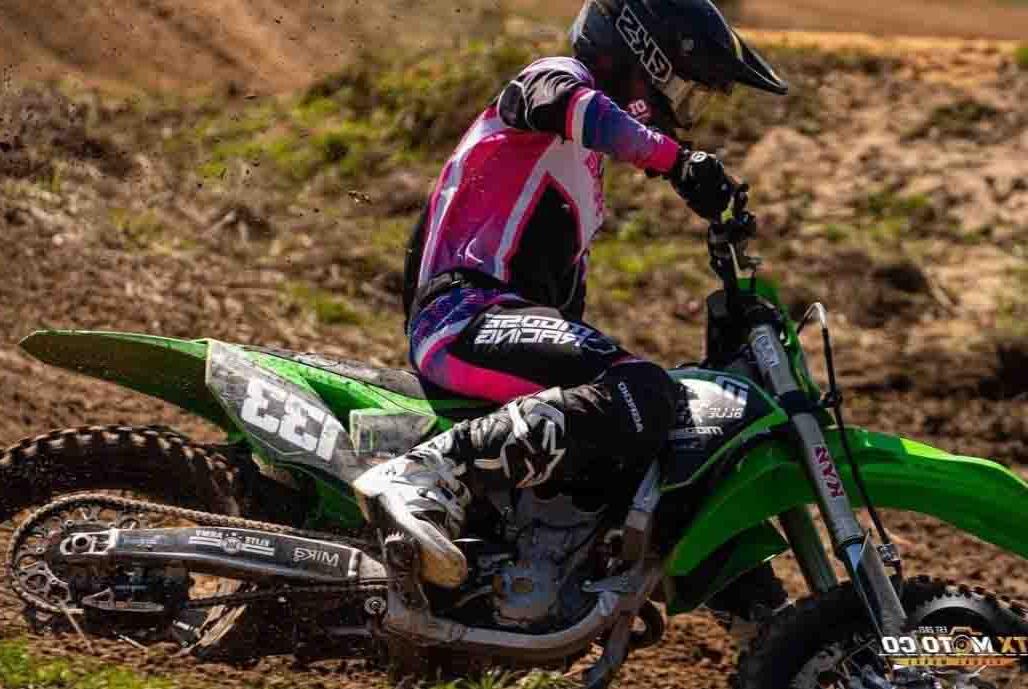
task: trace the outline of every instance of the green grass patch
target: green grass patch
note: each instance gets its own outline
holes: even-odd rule
[[[231,113],[209,117],[185,136],[196,153],[195,171],[204,179],[219,179],[234,172],[233,160],[251,164],[250,174],[272,174],[273,182],[290,189],[324,172],[339,176],[344,184],[379,177],[402,165],[435,163],[449,151],[482,109],[519,70],[538,56],[566,52],[562,39],[501,32],[491,37],[419,53],[405,49],[390,53],[365,54],[337,72],[324,77],[297,96],[231,105]],[[713,105],[692,134],[698,146],[712,148],[727,143],[738,146],[757,141],[769,126],[786,125],[811,135],[824,129],[819,84],[824,75],[834,70],[878,71],[889,59],[853,50],[836,52],[782,42],[763,46],[793,88],[785,98],[741,88]]]
[[[227,173],[227,166],[222,160],[208,160],[200,165],[197,169],[199,176],[205,180],[224,179]]]
[[[327,325],[356,325],[362,323],[364,319],[362,314],[352,307],[347,300],[332,293],[303,283],[289,283],[286,287],[287,294],[292,301],[303,309],[312,313],[318,322]]]
[[[1014,55],[1014,62],[1021,70],[1028,70],[1028,42],[1022,42],[1015,48]]]
[[[819,134],[824,128],[823,108],[819,93],[821,84],[828,75],[838,72],[859,72],[875,75],[884,73],[900,63],[897,59],[852,47],[832,50],[810,43],[798,43],[782,40],[763,44],[759,47],[782,77],[791,85],[787,96],[777,96],[742,87],[736,88],[729,97],[714,100],[691,134],[700,147],[710,148],[725,142],[751,143],[757,141],[770,126],[785,125],[807,135]]]
[[[419,214],[407,214],[386,218],[374,218],[363,223],[362,228],[368,237],[370,246],[377,250],[382,252],[381,257],[383,266],[398,269],[402,268],[401,258]]]
[[[399,165],[413,163],[425,157],[440,155],[450,148],[502,85],[532,58],[534,44],[529,40],[501,35],[489,41],[472,41],[463,46],[427,54],[406,54],[391,60],[369,54],[320,81],[292,100],[271,100],[230,114],[205,120],[188,135],[203,157],[196,170],[202,178],[222,178],[235,160],[241,160],[258,169],[266,162],[287,186],[306,181],[324,171],[331,171],[349,181],[380,175]]]
[[[925,229],[937,219],[930,198],[922,194],[902,195],[889,191],[879,191],[871,193],[856,204],[860,228],[875,241],[893,244]]]
[[[615,239],[608,239],[595,243],[590,252],[590,287],[596,286],[591,292],[597,299],[610,298],[616,301],[629,301],[635,293],[651,284],[660,276],[667,276],[681,284],[691,288],[701,287],[708,272],[706,268],[706,246],[701,242],[693,242],[686,238],[648,240],[644,242]]]
[[[1000,298],[997,305],[997,331],[1003,335],[1021,338],[1028,338],[1028,264],[1022,264],[1012,269],[1009,275],[1010,279],[1008,289]]]
[[[846,241],[856,235],[859,231],[855,226],[843,223],[829,223],[823,229],[823,235],[829,242],[836,243],[841,243]]]
[[[295,120],[308,126],[315,126],[326,119],[336,115],[341,109],[341,103],[334,99],[326,97],[318,97],[314,98],[304,97],[291,113]]]
[[[170,680],[157,677],[148,677],[128,668],[106,664],[90,658],[79,658],[74,661],[62,658],[55,659],[41,658],[29,649],[25,642],[18,640],[0,641],[0,687],[7,689],[171,689],[174,685]]]
[[[822,106],[816,86],[805,84],[805,79],[798,74],[794,78],[797,82],[786,96],[777,96],[741,87],[734,89],[729,97],[719,97],[712,102],[690,133],[700,148],[715,148],[725,142],[744,143],[753,143],[759,140],[769,127],[779,125],[789,126],[804,134],[813,135],[822,131],[823,123],[821,118]]]
[[[149,210],[137,212],[121,208],[115,208],[110,211],[113,233],[111,237],[115,243],[133,249],[149,249],[162,240],[165,234],[165,228],[162,222],[155,212]]]
[[[808,75],[821,77],[832,72],[846,71],[864,73],[874,75],[881,74],[898,66],[901,62],[898,58],[869,50],[857,45],[826,46],[805,40],[794,41],[786,38],[758,46],[774,67],[788,80],[791,74],[801,73]]]
[[[40,181],[41,187],[50,193],[60,196],[62,189],[62,165],[59,163],[54,163],[49,169],[44,177]]]
[[[923,122],[907,132],[904,138],[909,140],[923,137],[929,134],[934,134],[948,138],[973,138],[983,123],[1000,115],[998,109],[969,97],[934,108]]]
[[[579,685],[557,673],[541,672],[534,672],[526,673],[494,670],[487,672],[476,678],[464,678],[452,680],[431,685],[425,685],[426,689],[571,689]]]
[[[622,243],[640,242],[640,241],[659,236],[665,229],[662,222],[652,213],[645,210],[635,210],[627,213],[626,218],[618,225],[616,233],[617,240]]]
[[[912,217],[923,213],[931,208],[931,200],[923,194],[917,194],[905,196],[898,195],[888,192],[877,192],[869,195],[862,205],[864,210],[870,213],[876,218],[891,217]]]

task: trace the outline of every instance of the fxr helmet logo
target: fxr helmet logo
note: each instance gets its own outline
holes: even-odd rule
[[[668,81],[671,75],[671,63],[641,22],[632,11],[626,3],[615,23],[618,31],[629,47],[639,58],[644,67],[651,77],[660,84]]]

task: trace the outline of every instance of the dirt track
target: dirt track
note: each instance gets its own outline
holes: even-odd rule
[[[841,381],[849,387],[853,422],[939,444],[947,450],[997,458],[1028,477],[1028,346],[1000,328],[1024,271],[1028,179],[1028,76],[1012,67],[1005,48],[944,42],[903,47],[863,37],[857,42],[882,57],[816,64],[800,84],[817,96],[816,109],[797,100],[772,128],[756,131],[732,122],[726,157],[755,184],[770,269],[783,279],[793,302],[822,297],[834,311]],[[73,104],[51,90],[17,87],[4,92],[4,150],[0,204],[0,340],[0,441],[82,422],[168,423],[201,438],[211,432],[203,424],[131,393],[45,368],[16,351],[12,342],[38,326],[138,330],[183,337],[204,336],[320,351],[403,365],[398,299],[399,239],[384,252],[369,228],[396,220],[391,193],[404,179],[377,180],[355,194],[321,190],[314,182],[301,190],[201,181],[162,144],[207,114],[165,108],[143,113],[83,97]],[[64,38],[20,63],[75,51],[74,60],[103,77],[179,87],[201,73],[281,90],[333,60],[331,40],[294,53],[288,41],[251,63],[252,44],[217,40],[225,51],[238,49],[237,57],[220,63],[199,51],[194,63],[168,52],[166,80],[147,65],[142,45],[87,41],[73,46]],[[703,290],[678,279],[703,264],[656,266],[637,286],[628,315],[621,304],[598,293],[592,317],[638,351],[668,363],[696,356],[702,323],[697,304]],[[924,518],[890,514],[911,570],[952,577],[1028,599],[1028,580],[1022,563]],[[630,687],[724,687],[735,656],[730,640],[708,617],[700,613],[676,620],[664,645],[633,658],[621,684]],[[250,671],[192,667],[163,653],[142,654],[125,645],[102,646],[104,655],[191,683],[363,687],[377,677],[329,664],[304,672],[277,660]],[[297,282],[344,294],[359,306],[360,321],[351,325],[320,322],[291,288]],[[639,193],[633,203],[664,209],[673,207],[640,177],[620,178]],[[247,3],[255,31],[275,19],[276,5]],[[13,4],[21,27],[45,28],[29,3]],[[15,606],[0,606],[0,635],[18,632]],[[409,173],[415,199],[435,171],[428,166]],[[235,16],[227,1],[182,20]],[[160,26],[151,46],[197,33]],[[283,20],[298,31],[309,18],[300,13]],[[830,43],[838,38],[807,36],[790,42]],[[123,55],[104,68],[112,44]],[[697,227],[691,226],[682,241],[699,242]],[[616,220],[630,212],[614,203]],[[784,568],[794,590],[799,578]]]
[[[364,49],[376,49],[376,36],[391,35],[391,47],[418,45],[424,35],[445,29],[458,36],[464,27],[475,23],[486,6],[476,0],[448,3],[442,11],[418,13],[419,2],[343,0],[331,3],[308,0],[191,0],[187,2],[102,0],[75,7],[56,0],[10,0],[0,11],[0,65],[13,77],[28,80],[77,78],[92,83],[196,93],[230,87],[263,93],[290,91],[337,67]],[[397,30],[398,16],[408,17],[419,15],[414,25]]]
[[[376,3],[347,0],[327,3],[310,0],[225,0],[176,2],[157,0],[130,3],[123,0],[97,0],[81,7],[53,0],[9,0],[0,11],[0,65],[6,78],[36,81],[42,79],[76,79],[128,88],[143,87],[202,93],[228,87],[268,94],[289,91],[306,84],[364,50],[380,50],[379,36],[389,36],[389,47],[427,45],[424,36],[468,36],[498,12],[527,13],[540,19],[570,21],[581,4],[578,0],[543,2],[536,0],[449,0],[429,5],[425,0],[387,0]],[[897,0],[887,3],[858,3],[823,0],[743,0],[740,21],[748,29],[862,32],[877,36],[906,35],[1021,40],[1028,38],[1028,6],[1016,2],[940,0]]]

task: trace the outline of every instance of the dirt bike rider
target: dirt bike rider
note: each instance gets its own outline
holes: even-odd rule
[[[603,220],[602,159],[609,156],[665,178],[699,216],[717,219],[729,205],[735,185],[716,156],[684,148],[670,134],[688,130],[712,96],[729,93],[736,83],[784,95],[788,86],[730,27],[710,0],[587,0],[570,32],[574,58],[548,57],[525,67],[473,124],[442,171],[407,253],[405,302],[412,363],[422,377],[449,391],[506,404],[487,416],[468,421],[365,473],[355,485],[365,511],[405,531],[420,544],[422,579],[447,589],[459,586],[467,576],[466,558],[451,541],[460,535],[470,494],[464,482],[472,475],[507,488],[537,486],[555,477],[574,477],[606,461],[613,481],[619,467],[649,462],[661,450],[673,422],[676,388],[662,367],[634,356],[582,320],[587,249]]]

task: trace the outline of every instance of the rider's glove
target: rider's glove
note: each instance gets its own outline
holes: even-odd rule
[[[721,161],[714,155],[700,151],[689,151],[682,148],[674,165],[666,176],[676,191],[688,204],[691,209],[703,218],[714,221],[719,220],[731,202],[736,185],[727,174]]]

